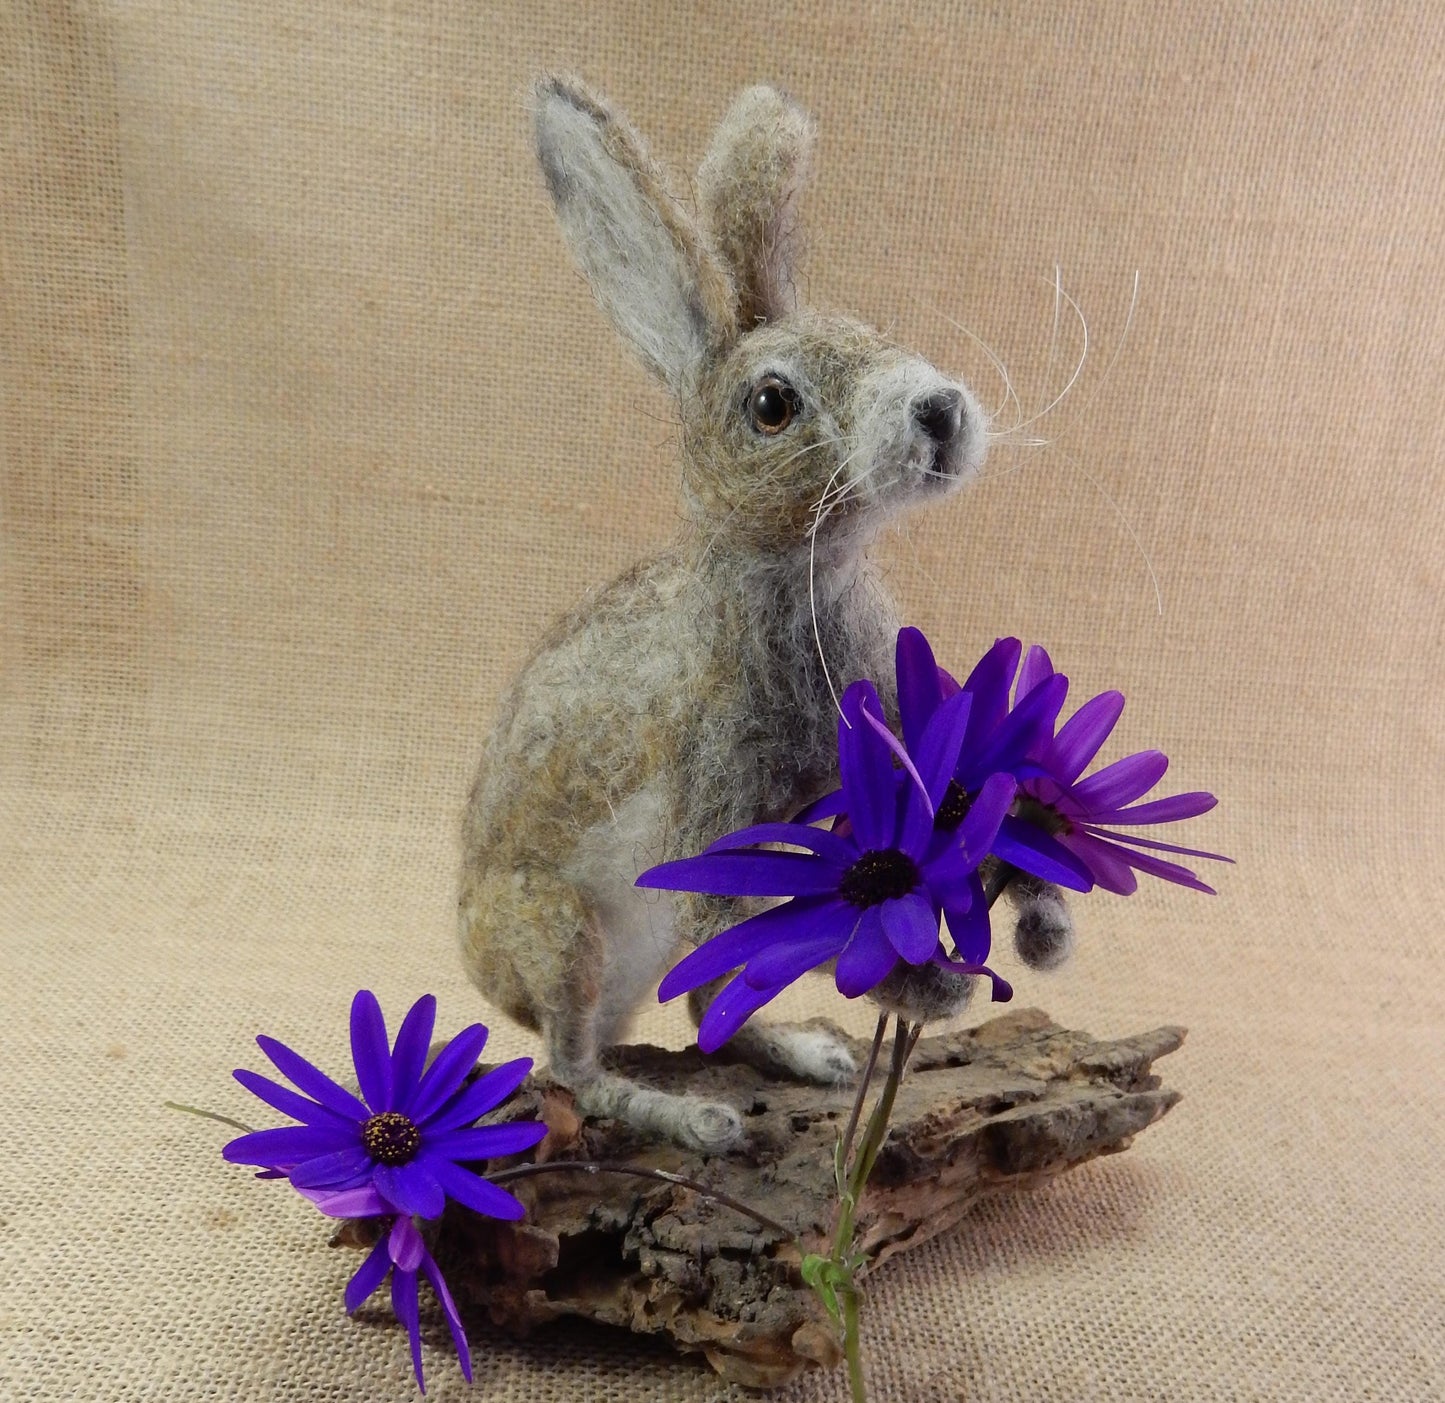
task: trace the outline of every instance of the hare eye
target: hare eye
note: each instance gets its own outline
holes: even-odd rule
[[[801,399],[791,385],[776,377],[769,377],[760,383],[751,394],[748,407],[751,423],[756,430],[767,435],[776,435],[788,426],[801,410]]]

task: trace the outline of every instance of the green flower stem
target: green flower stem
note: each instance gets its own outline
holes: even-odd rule
[[[845,1190],[846,1167],[864,1102],[871,1083],[888,1022],[888,1016],[886,1012],[879,1015],[872,1044],[860,1078],[858,1090],[846,1129],[839,1141],[835,1155],[835,1174],[840,1200]],[[835,1237],[837,1224],[835,1220],[834,1229]]]
[[[850,1286],[843,1295],[843,1334],[852,1403],[866,1403],[866,1385],[862,1367],[859,1319],[859,1292]]]
[[[255,1128],[243,1122],[209,1110],[171,1101],[162,1102],[164,1108],[186,1113],[215,1121],[247,1133],[254,1133]]]
[[[840,1195],[827,1259],[812,1259],[816,1264],[807,1275],[831,1315],[839,1324],[847,1367],[852,1403],[868,1403],[861,1355],[860,1294],[855,1277],[864,1259],[853,1252],[856,1209],[887,1135],[888,1124],[905,1069],[924,1027],[907,1023],[901,1016],[896,1019],[889,1070],[871,1113],[862,1139],[849,1171],[848,1158],[886,1030],[887,1013],[880,1016],[871,1050],[862,1074],[850,1119],[837,1148],[836,1169]],[[1002,862],[984,890],[990,909],[1018,874],[1018,869]]]
[[[1020,873],[1019,869],[1005,862],[1000,861],[998,869],[985,887],[985,897],[988,907],[991,909],[1003,892]]]
[[[885,1139],[889,1121],[910,1048],[918,1031],[899,1016],[896,1020],[889,1070],[874,1106],[848,1176],[847,1187],[841,1196],[829,1258],[837,1284],[836,1295],[842,1306],[841,1326],[853,1403],[866,1403],[866,1387],[862,1368],[859,1317],[859,1293],[854,1276],[862,1262],[853,1252],[856,1208]],[[860,1103],[866,1086],[860,1089]],[[885,1020],[880,1020],[880,1033]]]

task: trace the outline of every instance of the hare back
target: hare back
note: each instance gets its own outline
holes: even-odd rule
[[[688,616],[694,612],[688,576],[674,557],[665,555],[636,566],[581,603],[548,632],[507,693],[484,751],[468,802],[463,841],[468,861],[541,864],[557,872],[567,864],[581,833],[614,817],[627,798],[672,764],[678,738],[690,728],[698,701],[696,679],[701,667]]]
[[[618,579],[563,620],[533,656],[506,699],[477,777],[467,813],[461,937],[473,977],[496,998],[506,988],[509,1012],[535,1022],[559,1002],[574,970],[590,972],[600,1035],[610,1039],[668,963],[679,942],[697,943],[738,915],[633,886],[638,872],[655,863],[696,853],[721,834],[750,823],[785,818],[836,782],[836,713],[831,689],[859,676],[889,678],[895,622],[890,605],[860,555],[832,558],[725,557],[688,541]]]

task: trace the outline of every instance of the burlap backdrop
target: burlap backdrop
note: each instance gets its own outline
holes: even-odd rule
[[[607,330],[556,236],[531,156],[521,95],[542,66],[575,67],[617,98],[684,180],[731,92],[764,76],[786,84],[820,114],[820,177],[808,200],[810,297],[885,325],[1004,405],[1003,386],[959,321],[1007,361],[1025,416],[1044,408],[1069,378],[1083,339],[1066,302],[1055,336],[1055,267],[1088,318],[1090,357],[1067,399],[1030,428],[1053,447],[995,451],[987,480],[887,548],[904,611],[959,662],[1003,631],[1045,641],[1079,688],[1129,692],[1120,745],[1166,749],[1177,788],[1213,787],[1223,802],[1191,838],[1239,857],[1213,900],[1154,883],[1132,900],[1085,899],[1080,954],[1059,977],[1020,976],[1021,999],[1105,1035],[1182,1021],[1191,1040],[1165,1067],[1187,1100],[1130,1152],[1036,1195],[1002,1201],[875,1280],[868,1341],[879,1399],[1424,1399],[1444,1392],[1441,1174],[1441,519],[1445,24],[1437,5],[1175,3],[892,7],[770,4],[46,3],[12,0],[2,19],[3,579],[4,990],[0,1393],[20,1398],[411,1398],[404,1332],[343,1317],[339,1290],[353,1264],[296,1198],[218,1161],[222,1129],[161,1111],[165,1097],[255,1113],[228,1075],[264,1029],[342,1067],[347,1000],[365,984],[393,1011],[432,989],[446,1029],[490,1014],[462,978],[451,940],[458,810],[496,695],[554,612],[670,533],[678,516],[667,405]],[[695,1365],[620,1337],[563,1328],[518,1346],[477,1327],[478,1398],[719,1399],[726,1391]],[[433,1397],[464,1396],[434,1318],[427,1338]],[[685,1021],[671,1008],[643,1020],[648,1036],[681,1041]],[[786,1399],[837,1398],[842,1380],[811,1378]],[[533,1045],[498,1019],[493,1048],[512,1056]],[[819,981],[793,1007],[840,1012]]]

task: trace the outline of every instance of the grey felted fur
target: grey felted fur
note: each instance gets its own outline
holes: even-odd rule
[[[865,552],[890,516],[948,495],[979,468],[985,443],[983,414],[966,388],[866,326],[795,307],[796,207],[812,144],[812,118],[768,87],[743,92],[722,122],[698,176],[703,224],[674,199],[636,132],[600,99],[569,78],[547,77],[534,89],[538,155],[563,231],[602,308],[648,368],[676,395],[681,429],[681,485],[691,525],[669,550],[636,566],[562,620],[541,643],[505,698],[472,790],[465,819],[459,938],[470,977],[507,1013],[543,1034],[554,1075],[574,1089],[585,1112],[623,1117],[645,1130],[703,1149],[725,1148],[741,1131],[734,1108],[650,1090],[602,1068],[599,1058],[682,949],[705,940],[752,910],[740,901],[639,891],[632,882],[645,866],[695,853],[721,834],[746,824],[785,818],[836,783],[836,693],[859,676],[875,680],[889,705],[897,618]],[[754,1062],[823,1082],[849,1076],[854,1061],[832,1037],[755,1018],[729,1044]],[[876,992],[880,1002],[931,1018],[960,1008],[972,983],[929,967],[902,971]],[[787,414],[776,424],[764,410],[786,389]],[[709,990],[689,1002],[698,1015]]]

